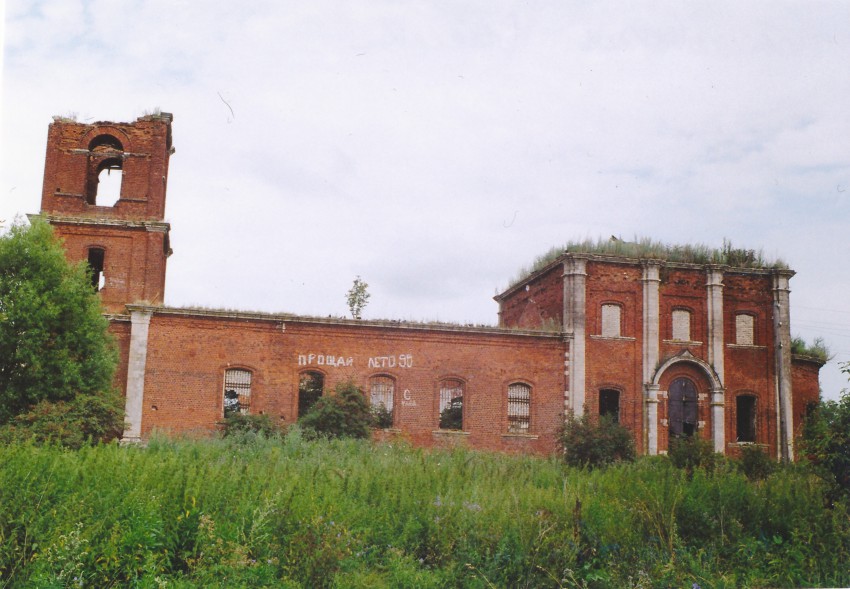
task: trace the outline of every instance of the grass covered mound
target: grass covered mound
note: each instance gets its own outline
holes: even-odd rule
[[[729,462],[716,463],[712,474],[698,469],[689,476],[662,457],[591,471],[568,468],[560,460],[462,451],[431,451],[359,441],[305,441],[295,429],[283,438],[268,439],[252,434],[204,442],[153,440],[147,448],[110,445],[72,451],[28,445],[0,446],[0,587],[400,587],[660,587],[845,586],[850,584],[850,519],[843,503],[825,508],[823,483],[800,467],[782,468],[752,483]]]

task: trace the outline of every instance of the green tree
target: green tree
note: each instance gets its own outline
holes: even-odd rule
[[[821,401],[815,411],[809,416],[804,426],[801,444],[802,453],[813,463],[821,474],[833,486],[833,497],[842,496],[850,499],[850,390],[844,389],[841,393],[838,401]],[[840,370],[850,376],[850,362],[845,362]]]
[[[68,435],[108,439],[123,430],[123,409],[120,397],[112,388],[112,380],[117,361],[117,353],[85,264],[70,265],[66,260],[63,249],[46,222],[35,220],[30,227],[16,221],[0,239],[0,426],[6,426],[4,436],[26,436],[61,441]]]
[[[362,311],[368,302],[370,295],[368,292],[368,284],[361,279],[358,275],[354,280],[352,287],[347,293],[346,297],[350,312],[354,319],[360,319]]]
[[[373,418],[369,404],[360,388],[350,380],[336,386],[336,394],[321,396],[311,410],[297,421],[305,431],[332,438],[367,438],[371,433]]]

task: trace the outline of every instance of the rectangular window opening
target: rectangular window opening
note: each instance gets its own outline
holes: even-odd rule
[[[736,398],[736,442],[756,442],[756,397],[751,395],[741,395]]]
[[[616,390],[601,390],[599,397],[599,413],[600,417],[608,417],[615,423],[619,423],[620,403],[620,391]]]
[[[443,381],[440,386],[439,415],[439,429],[461,430],[463,426],[463,408],[464,386],[461,381],[452,379]]]
[[[394,410],[394,394],[395,382],[393,378],[386,376],[376,376],[371,379],[370,384],[370,405],[378,427],[392,427],[394,419],[393,408]]]
[[[738,314],[736,317],[736,345],[755,345],[754,328],[754,316],[747,314]]]
[[[88,251],[88,263],[91,273],[91,280],[92,286],[96,292],[99,292],[103,287],[105,283],[104,268],[105,254],[105,250],[101,248],[90,248]]]
[[[678,341],[691,341],[690,327],[691,313],[686,310],[677,309],[672,311],[672,339]]]
[[[621,337],[621,306],[616,304],[603,304],[601,310],[601,335],[604,337]]]
[[[250,408],[251,388],[252,373],[248,370],[240,369],[229,369],[225,371],[224,394],[224,417],[226,418],[238,413],[247,414]]]
[[[531,387],[525,384],[520,383],[516,383],[508,386],[508,431],[511,433],[528,433],[530,429],[530,407]]]

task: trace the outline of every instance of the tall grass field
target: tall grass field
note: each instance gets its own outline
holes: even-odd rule
[[[295,429],[282,438],[244,437],[202,441],[154,439],[145,447],[98,446],[75,451],[28,445],[0,446],[0,587],[201,587],[368,588],[683,587],[781,587],[850,585],[850,519],[845,504],[828,504],[822,482],[800,467],[781,468],[762,481],[751,482],[726,461],[712,472],[675,470],[666,458],[641,459],[632,464],[591,471],[570,469],[556,458],[509,456],[460,450],[438,451],[359,441],[305,441]]]

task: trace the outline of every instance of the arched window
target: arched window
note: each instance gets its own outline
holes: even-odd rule
[[[508,426],[508,431],[512,433],[528,433],[530,429],[530,419],[531,387],[523,383],[513,383],[508,386],[507,408]]]
[[[223,402],[224,410],[224,417],[226,418],[237,413],[248,414],[250,406],[252,374],[250,370],[234,368],[236,369],[226,369],[224,377],[224,398]]]
[[[698,426],[698,397],[696,387],[692,381],[686,378],[677,378],[670,384],[668,392],[668,415],[669,433],[671,437],[691,436],[695,433]]]
[[[395,380],[391,376],[385,375],[377,375],[370,378],[370,404],[376,420],[376,424],[380,427],[392,427],[393,421]]]
[[[89,144],[89,174],[87,192],[87,201],[89,205],[106,206],[113,206],[120,198],[123,175],[123,164],[124,156],[122,143],[112,135],[105,134],[95,137]]]
[[[123,151],[123,146],[120,140],[109,134],[102,134],[92,139],[89,144],[88,148],[90,152],[98,153],[112,151]]]
[[[111,159],[103,162],[98,169],[98,174],[96,184],[95,205],[100,206],[113,206],[120,199],[123,176],[123,164],[121,160]]]
[[[105,284],[104,266],[105,258],[105,251],[103,248],[95,247],[91,247],[88,251],[88,265],[90,269],[92,285],[95,291],[100,291]]]
[[[619,423],[620,407],[620,391],[613,389],[605,389],[600,390],[599,399],[599,413],[600,417],[608,417],[615,423]]]
[[[684,309],[674,309],[672,312],[672,339],[678,341],[691,341],[691,311]]]
[[[757,430],[757,414],[756,410],[757,406],[757,397],[749,394],[744,394],[736,396],[736,442],[756,442]]]
[[[752,314],[744,313],[740,313],[735,316],[735,326],[736,330],[735,341],[736,345],[755,345],[755,319]]]
[[[622,309],[620,304],[603,304],[601,308],[601,335],[604,337],[621,337],[621,319]]]
[[[324,384],[324,376],[321,372],[315,371],[307,371],[301,373],[299,381],[298,406],[298,417],[301,417],[310,411],[323,394]]]
[[[457,379],[445,379],[440,382],[439,416],[439,429],[460,430],[463,428],[463,413],[464,383]]]

